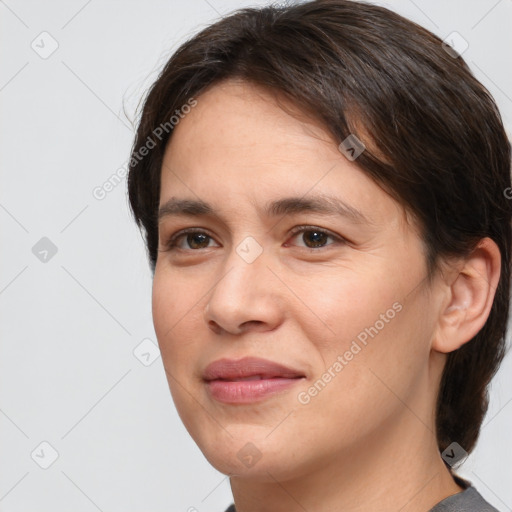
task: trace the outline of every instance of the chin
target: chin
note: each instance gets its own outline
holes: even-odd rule
[[[259,442],[257,435],[238,436],[231,438],[227,435],[222,442],[211,440],[205,444],[197,443],[203,454],[210,464],[220,472],[231,477],[245,478],[260,482],[275,483],[275,480],[284,481],[297,476],[300,470],[297,459],[293,453],[297,450],[291,449],[289,455],[283,450],[284,440],[277,437],[273,440],[265,439],[266,433]]]

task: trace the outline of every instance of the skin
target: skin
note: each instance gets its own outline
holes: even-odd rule
[[[273,95],[251,84],[229,80],[213,86],[199,96],[197,105],[175,128],[162,165],[160,206],[172,198],[208,201],[216,215],[164,215],[159,222],[160,244],[153,284],[153,319],[173,399],[184,425],[212,466],[229,476],[237,511],[426,511],[446,497],[461,491],[442,462],[435,438],[434,406],[446,354],[471,339],[486,322],[499,276],[500,255],[495,243],[485,238],[468,259],[452,261],[429,283],[420,231],[402,207],[338,150],[338,143],[319,124],[290,115],[277,104]],[[218,402],[210,396],[200,375],[208,364],[220,358],[238,359],[247,356],[263,357],[303,371],[306,377],[287,390],[255,403],[230,405]],[[321,194],[333,195],[363,213],[368,222],[307,211],[270,217],[262,213],[267,202],[291,196],[308,197]],[[397,302],[402,308],[306,405],[298,401],[298,393],[307,391],[367,327],[372,326]],[[252,263],[245,261],[235,249],[250,235],[263,251]],[[250,441],[262,457],[250,468],[243,464],[237,454]],[[315,248],[313,230],[291,234],[292,228],[305,225],[325,229],[336,236],[323,237]],[[171,249],[166,244],[171,236],[187,228],[199,228],[207,237],[181,236]]]

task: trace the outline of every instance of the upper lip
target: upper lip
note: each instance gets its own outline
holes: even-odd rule
[[[304,377],[305,375],[300,371],[269,360],[252,357],[247,357],[236,360],[224,358],[215,361],[207,366],[203,373],[203,379],[209,381],[221,379],[228,380],[232,380],[254,376],[259,376],[264,379],[277,377],[286,378],[291,378]]]

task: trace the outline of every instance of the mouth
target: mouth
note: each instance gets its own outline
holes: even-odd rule
[[[304,373],[299,370],[287,367],[279,363],[264,359],[252,357],[246,357],[238,360],[230,359],[220,359],[208,365],[203,372],[203,379],[206,381],[220,380],[231,381],[238,381],[279,378],[286,378],[290,379],[294,378],[305,377]]]
[[[257,358],[247,357],[239,360],[220,359],[207,366],[203,373],[203,379],[212,398],[220,402],[232,404],[246,404],[265,399],[277,393],[287,391],[292,386],[306,377],[303,372],[272,361]]]
[[[247,381],[260,380],[264,380],[270,378],[282,378],[277,376],[273,377],[265,377],[261,375],[252,375],[254,376],[242,377],[244,378],[228,379],[221,378],[219,379],[215,379],[213,380],[217,380],[229,382],[238,382]]]

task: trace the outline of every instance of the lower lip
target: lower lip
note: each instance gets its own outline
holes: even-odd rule
[[[272,378],[246,381],[229,381],[215,380],[207,382],[207,386],[213,398],[223,403],[240,404],[246,404],[261,400],[279,392],[284,391],[303,380],[303,378]]]

